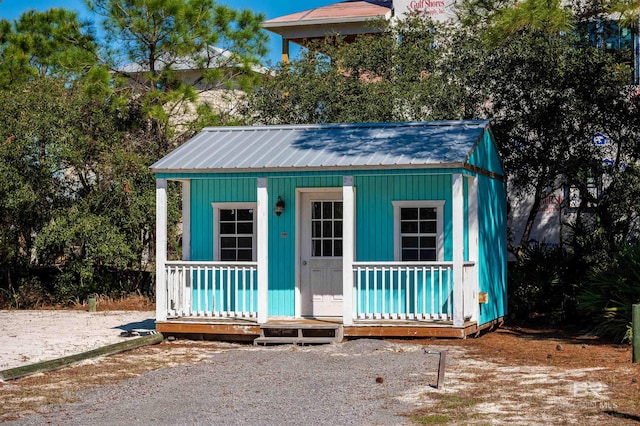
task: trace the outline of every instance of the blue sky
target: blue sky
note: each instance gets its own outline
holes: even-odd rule
[[[248,9],[265,14],[268,19],[334,3],[340,0],[307,0],[304,2],[298,2],[290,0],[217,0],[221,4],[226,4],[231,7],[237,9]],[[11,19],[18,18],[25,10],[34,9],[43,11],[53,7],[64,7],[78,12],[83,18],[89,18],[90,16],[82,0],[0,0],[0,18]],[[269,46],[269,52],[267,59],[274,63],[279,62],[281,57],[281,38],[275,34],[269,33],[271,38]],[[296,56],[296,50],[292,50],[292,54]]]

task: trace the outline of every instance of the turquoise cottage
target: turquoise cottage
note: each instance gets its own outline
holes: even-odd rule
[[[463,337],[499,323],[506,313],[506,198],[503,171],[487,121],[440,121],[436,122],[347,124],[208,128],[151,166],[157,180],[157,328],[166,333],[194,333],[256,337],[262,330],[278,323],[296,323],[308,328],[325,323],[337,324],[344,336],[440,336]],[[182,182],[183,260],[166,260],[167,219],[167,180]]]

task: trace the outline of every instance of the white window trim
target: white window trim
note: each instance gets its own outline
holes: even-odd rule
[[[437,261],[444,261],[444,235],[443,216],[445,200],[420,200],[418,201],[391,201],[394,208],[394,255],[395,261],[402,261],[401,250],[401,244],[400,237],[401,233],[400,218],[400,208],[436,208],[437,219],[436,230],[437,235],[436,242]]]
[[[220,241],[219,224],[220,210],[235,209],[254,209],[253,220],[253,232],[252,237],[253,241],[252,248],[252,262],[257,260],[257,202],[223,202],[221,203],[212,203],[213,213],[213,247],[214,261],[220,261]]]

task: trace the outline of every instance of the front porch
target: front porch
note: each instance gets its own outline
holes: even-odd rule
[[[352,300],[346,322],[344,317],[312,318],[290,317],[267,317],[266,321],[259,321],[259,306],[268,306],[268,300],[260,301],[267,293],[259,293],[258,266],[256,262],[222,262],[166,261],[164,276],[165,298],[158,297],[157,314],[157,330],[166,334],[191,335],[205,335],[232,340],[252,340],[261,335],[261,329],[279,327],[321,329],[328,323],[341,325],[344,337],[442,337],[461,338],[480,332],[474,307],[478,306],[477,284],[474,279],[477,275],[475,262],[464,262],[461,269],[462,277],[458,281],[462,291],[454,292],[455,282],[454,262],[352,262],[349,286],[344,286],[345,298]]]
[[[481,326],[475,321],[465,321],[461,327],[455,327],[451,321],[416,321],[356,320],[351,326],[342,326],[342,335],[345,339],[364,338],[464,338],[477,335],[486,329],[492,328],[500,325],[501,321],[495,321]],[[261,336],[261,325],[254,320],[233,318],[221,319],[197,317],[178,317],[156,322],[157,330],[165,335],[208,338],[208,339],[250,342]],[[272,318],[262,327],[275,328],[286,328],[293,329],[303,327],[310,329],[322,329],[327,323],[340,324],[340,320],[328,319],[288,319]]]

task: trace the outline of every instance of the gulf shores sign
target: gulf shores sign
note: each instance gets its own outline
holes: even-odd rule
[[[417,11],[428,15],[435,21],[441,22],[455,18],[454,12],[455,0],[393,0],[393,5],[396,17],[402,18],[406,14]]]

